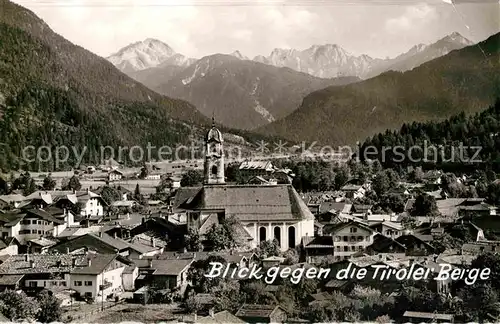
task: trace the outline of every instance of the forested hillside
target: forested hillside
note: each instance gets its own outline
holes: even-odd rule
[[[413,123],[405,124],[397,131],[388,130],[369,138],[360,146],[359,158],[377,159],[386,167],[398,168],[421,165],[430,168],[441,168],[460,171],[482,169],[491,169],[497,172],[500,170],[500,97],[493,106],[482,112],[467,117],[463,112],[442,122]],[[370,152],[377,152],[377,155]]]

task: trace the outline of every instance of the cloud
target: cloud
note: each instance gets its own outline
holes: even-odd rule
[[[391,18],[386,21],[385,27],[387,32],[392,33],[399,33],[411,30],[416,32],[423,27],[433,22],[438,16],[436,8],[431,6],[427,4],[420,4],[420,5],[408,7],[403,14],[395,18]]]
[[[464,24],[453,10],[452,6],[440,1],[409,6],[384,4],[382,0],[370,5],[364,0],[352,0],[346,5],[342,1],[322,2],[312,1],[310,6],[304,1],[287,2],[271,0],[258,0],[255,5],[232,5],[228,2],[218,1],[218,5],[211,5],[209,0],[13,0],[32,10],[49,24],[52,29],[71,41],[88,49],[101,56],[107,56],[134,42],[150,38],[156,38],[166,43],[179,53],[196,58],[217,53],[228,53],[238,50],[245,56],[268,55],[275,48],[293,48],[301,50],[316,44],[338,44],[354,54],[366,54],[377,57],[395,56],[419,43],[428,43],[455,31],[463,32]],[[494,5],[462,4],[467,7],[467,18],[478,32],[474,35],[477,41],[484,39],[498,26],[498,19],[494,22]]]

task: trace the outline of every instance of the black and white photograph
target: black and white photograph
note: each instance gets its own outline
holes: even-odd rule
[[[496,0],[0,0],[0,323],[354,323],[500,323],[500,2]]]

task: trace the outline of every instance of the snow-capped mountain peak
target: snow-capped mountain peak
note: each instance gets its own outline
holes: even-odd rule
[[[473,42],[468,39],[464,37],[459,33],[458,32],[454,32],[451,34],[446,36],[437,42],[444,41],[449,42],[457,44],[461,44],[467,46],[473,45]]]
[[[249,60],[249,58],[241,54],[242,53],[238,50],[236,50],[230,54],[229,55],[233,56],[241,60]]]
[[[192,61],[177,53],[168,45],[156,39],[148,38],[143,41],[136,42],[125,47],[107,58],[108,60],[123,72],[131,72],[143,70],[161,65],[169,60],[169,59],[174,58],[171,65],[185,65]]]

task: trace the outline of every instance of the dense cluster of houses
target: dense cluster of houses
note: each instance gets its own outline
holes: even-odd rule
[[[136,204],[125,189],[121,191],[123,198],[108,205],[101,195],[101,189],[77,191],[38,191],[28,196],[13,194],[0,196],[0,290],[11,289],[33,292],[42,289],[51,289],[66,304],[77,298],[93,301],[115,299],[129,291],[137,302],[147,302],[147,287],[169,291],[182,296],[189,285],[187,273],[194,261],[216,254],[239,267],[249,267],[257,261],[253,251],[263,241],[275,240],[282,252],[292,249],[299,251],[300,261],[295,267],[314,267],[327,264],[338,270],[353,262],[358,268],[381,264],[397,269],[413,266],[439,271],[439,263],[445,262],[457,267],[467,266],[478,253],[500,250],[500,242],[486,240],[483,228],[476,224],[474,216],[496,217],[496,207],[488,204],[481,198],[450,198],[438,191],[427,192],[435,197],[440,217],[414,216],[415,227],[410,231],[401,224],[415,202],[417,184],[403,184],[398,192],[406,200],[403,213],[380,214],[373,211],[373,206],[352,203],[370,191],[370,182],[349,181],[339,191],[299,195],[291,184],[292,174],[290,170],[275,168],[270,161],[244,161],[238,169],[246,179],[246,184],[225,184],[222,134],[214,127],[205,138],[207,155],[204,161],[193,161],[193,168],[203,168],[205,183],[196,187],[180,187],[180,179],[171,175],[173,194],[168,201],[149,201],[147,211],[132,214],[129,209]],[[222,253],[204,251],[190,252],[185,251],[185,235],[194,229],[203,237],[212,226],[219,224],[228,217],[238,218],[238,235],[247,244],[241,250]],[[211,317],[234,322],[282,322],[286,320],[285,311],[278,305],[243,305],[235,315],[224,311]],[[474,238],[456,250],[448,250],[438,255],[432,241],[457,224],[464,224]],[[311,302],[330,299],[332,291],[348,292],[356,285],[366,282],[326,280],[318,292],[310,296]],[[111,164],[107,170],[109,181],[122,179],[124,171]],[[281,265],[285,259],[278,256],[269,256],[260,265]],[[436,293],[450,293],[450,282],[436,281]],[[105,213],[111,207],[126,210],[114,218]],[[202,304],[211,305],[214,296],[196,295]],[[431,174],[424,179],[427,184],[436,185],[440,178]],[[429,315],[413,313],[409,310],[407,318],[425,319]],[[154,172],[147,173],[152,177],[165,171],[151,165]]]

